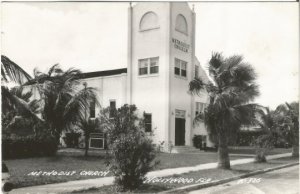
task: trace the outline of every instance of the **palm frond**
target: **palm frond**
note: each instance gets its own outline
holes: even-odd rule
[[[221,66],[224,62],[225,61],[223,55],[222,57],[222,53],[214,52],[213,51],[212,56],[209,62],[209,67],[212,67],[213,69],[217,69],[221,67]]]
[[[91,87],[88,87],[81,90],[74,95],[68,102],[65,107],[64,113],[63,114],[66,119],[67,117],[66,122],[67,120],[71,121],[68,123],[72,124],[76,124],[79,121],[85,120],[89,118],[90,108],[91,102],[96,102],[94,103],[98,106],[100,105],[97,99],[96,93],[96,89]]]
[[[17,109],[20,114],[26,117],[31,117],[36,120],[39,121],[44,121],[38,117],[32,110],[30,106],[27,102],[20,98],[10,93],[9,89],[7,87],[1,86],[2,100],[3,100],[2,105],[3,110],[1,111],[7,111]],[[3,104],[4,101],[7,104]]]
[[[204,89],[205,89],[205,85],[204,81],[200,78],[194,78],[189,84],[189,91],[193,94],[199,94],[200,91]]]
[[[59,63],[55,64],[49,68],[48,73],[48,75],[49,77],[54,76],[58,74],[58,75],[64,72],[63,71],[62,69],[61,69],[59,64],[57,64]]]

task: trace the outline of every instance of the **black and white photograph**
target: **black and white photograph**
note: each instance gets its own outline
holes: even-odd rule
[[[177,194],[181,193],[198,194],[299,194],[299,68],[300,36],[299,1],[237,1],[136,1],[9,1],[1,1],[1,120],[2,194],[85,194],[144,193]]]

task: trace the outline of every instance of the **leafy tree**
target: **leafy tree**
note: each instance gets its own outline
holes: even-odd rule
[[[243,62],[243,57],[238,55],[230,56],[232,57],[225,58],[219,53],[213,53],[208,65],[208,69],[211,81],[205,82],[199,77],[191,81],[189,85],[189,90],[194,94],[199,94],[200,91],[204,89],[208,92],[210,99],[209,105],[205,110],[203,115],[199,114],[195,119],[194,122],[204,119],[205,124],[209,133],[210,139],[218,145],[218,167],[229,169],[230,167],[230,163],[228,149],[228,141],[231,135],[236,134],[242,125],[252,125],[255,121],[255,113],[259,105],[249,103],[258,95],[259,95],[258,86],[255,82],[256,80],[256,75],[254,70],[250,64]]]
[[[49,69],[47,73],[39,72],[36,68],[34,71],[35,79],[31,82],[38,92],[42,101],[43,108],[42,111],[42,116],[49,128],[51,132],[56,138],[57,142],[59,142],[59,139],[63,130],[71,130],[74,126],[78,126],[79,122],[90,116],[85,114],[87,112],[89,113],[91,101],[96,101],[96,94],[95,89],[91,87],[86,87],[80,90],[80,84],[81,84],[79,80],[81,72],[77,69],[71,68],[64,72],[57,63]]]
[[[287,141],[291,143],[293,147],[292,154],[293,156],[298,157],[299,155],[299,102],[296,102],[288,103],[283,104],[279,105],[276,109],[276,113],[280,115],[280,118],[279,123],[283,131],[284,135],[287,140]]]
[[[139,118],[136,112],[137,109],[135,105],[125,105],[113,112],[113,118],[109,118],[106,110],[105,109],[101,115],[101,124],[107,132],[108,145],[110,158],[109,157],[108,163],[115,177],[115,182],[122,187],[123,190],[131,190],[140,186],[145,178],[146,173],[150,171],[157,163],[153,163],[155,158],[156,150],[155,146],[150,138],[145,133],[145,128],[144,119]]]

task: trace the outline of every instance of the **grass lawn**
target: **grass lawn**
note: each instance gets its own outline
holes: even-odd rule
[[[298,162],[300,158],[296,158],[286,157],[288,158],[283,158],[271,160],[266,163],[252,163],[232,166],[232,170],[214,169],[204,170],[177,175],[176,176],[164,177],[165,178],[180,179],[178,178],[193,180],[191,183],[148,183],[142,186],[142,187],[135,191],[125,193],[153,193],[163,191],[180,187],[196,183],[196,181],[202,180],[206,180],[211,179],[212,181],[221,179],[228,178],[258,170],[274,167],[285,164],[289,163]],[[87,191],[73,192],[76,193],[118,193],[118,188],[114,185],[109,186],[105,186],[98,189],[91,189]]]
[[[87,158],[83,157],[83,151],[72,153],[60,153],[54,157],[47,157],[35,158],[6,160],[5,161],[8,167],[11,175],[11,182],[17,187],[24,187],[28,186],[45,184],[63,182],[75,180],[97,178],[102,177],[102,175],[91,175],[79,174],[84,171],[107,171],[107,168],[105,164],[105,152],[91,152],[91,156]],[[160,163],[154,170],[198,165],[217,161],[217,157],[216,153],[210,152],[200,152],[198,153],[186,153],[176,154],[162,153],[158,154],[157,159]],[[49,176],[45,175],[33,176],[28,174],[32,172],[36,172],[40,171],[45,172],[50,172],[54,170],[58,173],[62,171],[67,172],[75,171],[75,173],[71,175],[51,175]],[[243,158],[246,157],[235,156],[231,156],[231,160]],[[110,176],[113,174],[109,174],[105,176]]]

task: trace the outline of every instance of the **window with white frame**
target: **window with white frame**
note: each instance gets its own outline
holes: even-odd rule
[[[200,114],[198,113],[203,114],[205,109],[207,106],[207,104],[200,102],[196,102],[196,108],[195,112],[196,110],[195,115],[196,115]]]
[[[104,149],[104,134],[102,133],[91,133],[90,136],[89,143],[89,147],[91,148],[100,149]]]
[[[152,115],[148,113],[144,113],[144,117],[145,127],[145,132],[151,132],[152,130]]]
[[[175,75],[177,75],[183,77],[187,77],[187,62],[179,59],[175,58],[175,66],[174,71]]]
[[[154,58],[140,59],[139,62],[139,75],[145,75],[154,74],[158,74],[159,72],[159,57],[152,57]]]

